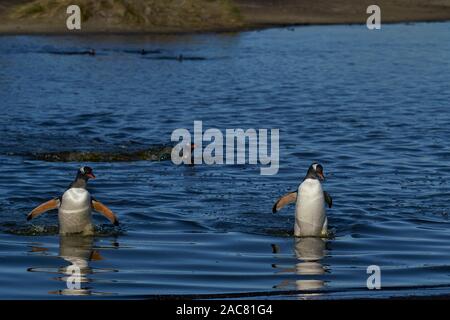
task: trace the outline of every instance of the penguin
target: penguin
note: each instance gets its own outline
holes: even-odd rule
[[[58,209],[59,231],[61,235],[75,234],[90,235],[94,235],[94,228],[92,222],[92,209],[104,215],[112,223],[116,226],[119,225],[118,218],[110,209],[100,202],[92,197],[87,189],[87,183],[89,179],[96,179],[91,167],[83,166],[78,171],[75,179],[70,185],[68,189],[61,196],[48,201],[40,205],[31,211],[27,216],[28,221],[35,218],[43,213],[51,210]]]
[[[325,203],[331,208],[332,206],[332,198],[327,192],[323,191],[321,183],[325,178],[323,172],[323,166],[318,163],[314,162],[309,168],[303,182],[299,185],[298,190],[284,195],[277,200],[272,209],[272,212],[275,213],[288,204],[296,201],[294,235],[298,237],[327,237],[327,221]]]

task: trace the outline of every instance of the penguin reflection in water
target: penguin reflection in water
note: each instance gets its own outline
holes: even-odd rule
[[[295,219],[294,234],[298,237],[327,237],[327,221],[325,203],[331,208],[332,204],[332,198],[327,192],[323,191],[321,183],[324,179],[323,166],[317,163],[313,163],[309,168],[307,173],[303,181],[299,186],[297,191],[289,193],[281,197],[274,205],[272,210],[274,214],[289,203],[296,202]]]
[[[84,284],[91,282],[88,276],[96,272],[89,266],[90,262],[103,259],[99,252],[93,249],[94,240],[92,236],[72,235],[60,236],[60,244],[59,257],[60,257],[69,263],[67,266],[59,268],[59,272],[61,275],[60,280],[66,283],[67,288],[57,291],[51,292],[51,293],[63,295],[91,295],[92,293],[89,288],[83,288]]]
[[[104,215],[112,223],[117,226],[119,224],[116,215],[107,207],[96,199],[92,198],[87,189],[87,183],[89,179],[96,179],[91,167],[85,166],[78,170],[76,178],[62,196],[56,198],[44,203],[37,207],[28,214],[27,220],[30,220],[50,210],[58,209],[59,231],[61,235],[73,234],[94,235],[94,227],[92,223],[92,210],[96,211]]]
[[[285,289],[288,287],[293,287],[298,290],[316,291],[324,287],[325,283],[323,276],[328,272],[327,268],[322,265],[321,261],[324,257],[326,253],[326,240],[318,237],[296,237],[294,247],[295,255],[298,261],[292,268],[281,268],[277,265],[273,265],[273,267],[279,269],[280,273],[294,274],[298,276],[298,279],[294,280],[286,280],[275,286],[278,289]],[[279,253],[279,249],[277,251],[273,253]]]

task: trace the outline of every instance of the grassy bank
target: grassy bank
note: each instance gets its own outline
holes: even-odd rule
[[[72,4],[78,4],[82,11],[82,33],[99,32],[118,32],[122,33],[135,32],[161,33],[172,32],[193,32],[237,30],[285,25],[366,23],[367,15],[366,8],[374,2],[370,0],[336,0],[332,1],[320,0],[33,0],[0,0],[0,33],[66,33],[66,8]],[[450,0],[379,0],[375,3],[381,7],[382,23],[395,22],[430,21],[450,20]]]
[[[66,32],[66,21],[67,17],[66,10],[69,5],[76,4],[80,6],[82,17],[82,32],[148,32],[158,31],[165,32],[185,30],[194,31],[201,31],[213,29],[232,28],[237,28],[243,25],[239,9],[229,0],[75,0],[37,0],[21,4],[9,6],[2,15],[5,21],[4,27],[9,25],[17,30],[30,30],[56,32]]]

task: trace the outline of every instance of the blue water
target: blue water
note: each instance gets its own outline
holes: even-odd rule
[[[0,45],[0,298],[60,298],[67,294],[107,298],[164,295],[203,295],[224,294],[288,299],[306,298],[321,299],[450,294],[450,224],[448,219],[450,190],[450,23],[383,25],[382,31],[370,31],[364,26],[315,26],[229,34],[146,36],[102,36],[78,37],[2,36]],[[170,135],[175,128],[193,129],[193,120],[202,120],[204,128],[280,129],[280,170],[276,176],[261,176],[258,165],[212,165],[176,166],[169,161],[152,161],[83,163],[93,167],[98,179],[89,183],[92,194],[118,214],[122,226],[116,229],[96,214],[97,235],[92,238],[59,238],[55,212],[26,223],[26,214],[38,204],[63,193],[81,163],[44,162],[25,156],[33,152],[129,150],[170,143]],[[291,206],[274,215],[270,211],[275,199],[299,185],[311,161],[321,161],[328,177],[323,186],[333,197],[334,205],[327,213],[333,235],[328,239],[295,239],[292,235],[295,209]],[[75,261],[84,265],[82,289],[69,292],[66,287],[66,268]],[[382,291],[367,290],[367,266],[380,265]],[[97,55],[63,55],[54,52],[86,50],[95,48]],[[131,51],[144,49],[160,52],[142,55]],[[203,59],[176,61],[178,55]]]

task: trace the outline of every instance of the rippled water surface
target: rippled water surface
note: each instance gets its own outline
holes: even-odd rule
[[[375,33],[362,26],[317,26],[233,34],[178,36],[37,37],[16,36],[0,37],[0,298],[59,298],[67,294],[100,297],[138,297],[158,295],[198,295],[229,294],[234,297],[317,298],[367,297],[450,294],[450,224],[448,219],[450,190],[450,23],[387,25]],[[55,212],[26,223],[25,216],[34,206],[64,192],[81,163],[39,161],[29,157],[31,153],[69,151],[125,151],[170,144],[170,135],[175,128],[193,129],[193,120],[202,120],[204,128],[280,128],[280,170],[276,176],[261,176],[258,165],[176,166],[169,161],[148,161],[84,163],[92,166],[98,178],[90,183],[90,191],[119,215],[121,228],[111,227],[103,217],[96,215],[96,237],[59,237]],[[270,211],[277,196],[296,188],[313,160],[321,161],[328,177],[323,186],[334,198],[334,207],[327,212],[333,235],[330,239],[295,239],[292,235],[295,209],[291,206],[274,215]],[[82,266],[82,290],[68,290],[65,281],[71,264]],[[380,265],[382,290],[377,292],[366,290],[368,265]],[[92,49],[96,49],[96,55],[61,54]],[[141,55],[142,48],[156,51]]]

